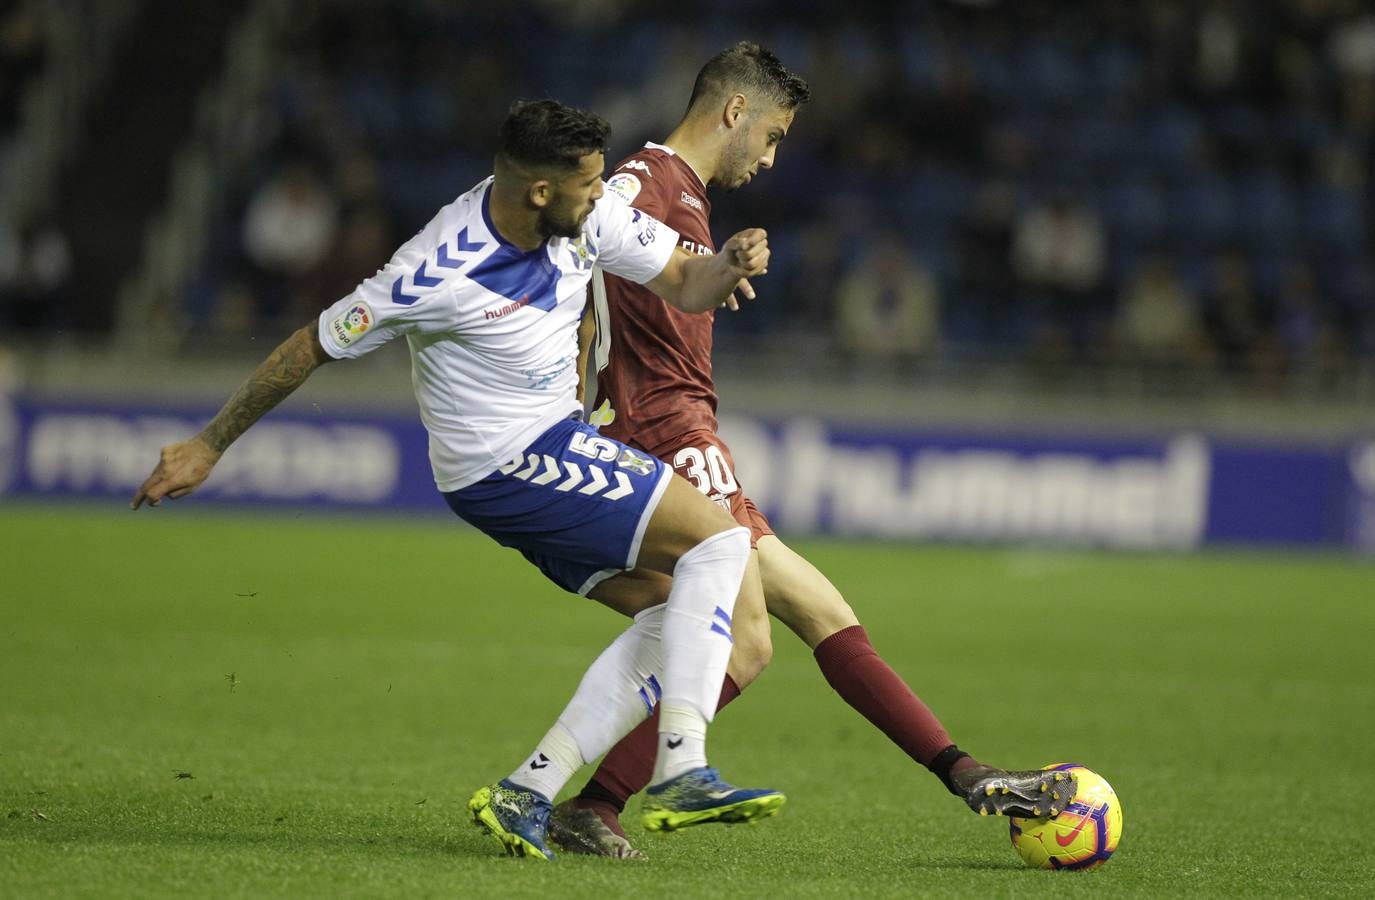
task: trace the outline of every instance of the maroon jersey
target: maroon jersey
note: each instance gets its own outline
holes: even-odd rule
[[[593,298],[597,324],[596,356],[598,390],[593,421],[604,434],[655,454],[679,436],[696,431],[716,432],[717,397],[712,380],[711,359],[714,312],[691,314],[680,312],[644,286],[598,271],[593,279]],[[607,183],[608,190],[630,201],[633,206],[660,220],[679,233],[682,248],[706,256],[715,252],[708,223],[710,207],[703,182],[687,163],[668,148],[650,143],[617,165]]]

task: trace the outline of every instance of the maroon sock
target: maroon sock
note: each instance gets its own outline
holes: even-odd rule
[[[579,801],[600,802],[613,806],[617,812],[623,811],[628,799],[648,785],[652,776],[658,739],[658,709],[657,704],[653,714],[618,742],[608,753],[578,797]],[[718,711],[740,695],[741,689],[728,674],[724,679],[717,707]]]
[[[814,655],[825,678],[839,695],[917,762],[929,768],[941,751],[953,743],[938,718],[876,652],[862,626],[856,625],[841,630],[822,641],[815,649]]]

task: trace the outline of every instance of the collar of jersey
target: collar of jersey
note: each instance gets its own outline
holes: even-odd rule
[[[491,216],[489,207],[492,185],[490,181],[483,192],[481,203],[481,209],[484,225],[492,237],[497,241],[500,246],[508,251],[507,255],[514,255],[530,257],[540,253],[547,253],[550,238],[546,237],[540,245],[528,251],[523,250],[509,241],[498,231]]]
[[[692,165],[684,158],[679,155],[670,147],[666,145],[656,143],[648,140],[644,146],[648,149],[655,149],[663,152],[670,156],[678,158],[682,163],[692,174],[696,179],[704,194],[706,190],[705,181]]]
[[[483,194],[481,208],[485,227],[499,245],[468,273],[468,279],[513,302],[524,303],[535,309],[548,312],[557,305],[557,286],[562,273],[552,260],[548,251],[549,239],[527,252],[501,237],[490,216],[489,201],[491,187],[490,183]]]

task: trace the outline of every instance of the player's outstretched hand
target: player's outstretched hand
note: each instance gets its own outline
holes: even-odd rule
[[[755,228],[741,231],[731,237],[722,247],[720,253],[725,256],[732,270],[742,276],[736,289],[748,300],[755,300],[755,291],[747,279],[750,276],[766,274],[770,254],[766,232],[762,229]],[[734,292],[726,299],[726,305],[733,311],[740,307]]]
[[[151,506],[158,506],[164,498],[177,499],[190,493],[206,480],[220,456],[198,436],[189,440],[162,448],[159,462],[151,474],[141,485],[131,501],[131,509],[138,509],[145,501]]]

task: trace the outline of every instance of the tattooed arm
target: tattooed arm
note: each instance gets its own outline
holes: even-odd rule
[[[177,499],[190,493],[206,479],[224,451],[255,422],[299,387],[317,367],[333,359],[322,349],[314,322],[300,329],[275,349],[265,361],[259,365],[200,434],[190,440],[163,447],[158,465],[140,487],[130,503],[135,510],[145,501],[156,507],[164,497]]]

